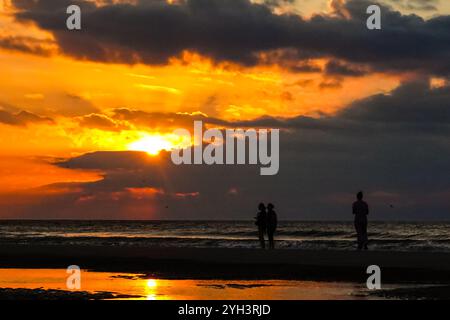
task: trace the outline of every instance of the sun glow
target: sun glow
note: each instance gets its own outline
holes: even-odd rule
[[[159,152],[163,150],[170,151],[177,148],[181,148],[191,145],[189,139],[185,137],[172,134],[145,134],[138,140],[133,142],[128,145],[128,149],[134,151],[142,151],[146,152],[150,155],[154,156],[159,154]]]
[[[149,288],[153,288],[157,287],[157,281],[154,279],[149,279],[147,282],[147,287]]]

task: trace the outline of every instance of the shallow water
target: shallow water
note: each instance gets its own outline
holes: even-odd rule
[[[86,291],[92,293],[105,291],[125,295],[134,295],[133,299],[158,300],[188,300],[217,299],[254,300],[258,299],[291,300],[330,299],[334,300],[351,299],[374,299],[367,295],[367,291],[362,284],[342,282],[326,282],[279,280],[187,280],[157,279],[138,274],[97,272],[81,270],[81,291]],[[48,289],[69,290],[66,285],[68,275],[65,269],[0,269],[0,288]]]

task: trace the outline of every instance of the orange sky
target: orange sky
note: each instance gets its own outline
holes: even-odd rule
[[[6,153],[35,155],[36,151],[60,155],[70,150],[85,151],[96,149],[120,149],[124,147],[120,134],[106,132],[104,138],[97,137],[100,133],[76,127],[77,117],[92,114],[108,114],[109,109],[126,108],[152,112],[201,112],[209,116],[230,120],[237,119],[252,119],[266,115],[285,117],[300,115],[316,115],[320,112],[332,113],[352,101],[376,93],[387,92],[398,85],[400,76],[381,74],[370,74],[363,77],[342,79],[341,87],[334,87],[333,79],[325,79],[321,73],[293,73],[276,66],[265,66],[246,68],[234,65],[214,65],[205,58],[186,53],[183,61],[175,60],[167,66],[123,65],[77,61],[58,55],[43,57],[0,49],[0,65],[2,72],[0,76],[0,103],[18,110],[25,110],[41,116],[46,116],[55,120],[55,124],[34,125],[33,129],[0,125],[0,140]],[[311,62],[322,66],[325,62],[318,60]],[[45,146],[40,143],[41,139],[45,139]],[[330,87],[320,88],[325,83]]]
[[[161,127],[146,132],[127,123],[127,130],[113,131],[79,126],[80,117],[92,114],[100,114],[107,117],[111,109],[124,108],[149,112],[200,112],[208,116],[231,120],[253,119],[265,115],[288,117],[300,115],[316,115],[320,113],[332,113],[354,100],[376,93],[389,91],[398,85],[401,76],[381,74],[371,74],[362,77],[341,79],[341,86],[334,86],[334,79],[327,79],[319,72],[306,73],[292,72],[277,66],[244,67],[230,64],[216,65],[206,58],[187,52],[182,59],[173,59],[167,66],[127,65],[78,61],[59,54],[52,35],[39,29],[33,25],[25,25],[15,22],[8,12],[0,14],[1,37],[35,37],[43,40],[49,55],[35,55],[0,48],[0,107],[13,114],[23,110],[54,120],[50,123],[45,122],[16,126],[0,123],[0,142],[2,146],[1,154],[8,157],[27,156],[67,157],[96,150],[119,150],[136,149],[136,142],[147,136],[170,133],[173,129]],[[29,179],[22,181],[21,185],[32,187],[39,181],[43,184],[53,182],[64,173],[48,171],[46,177],[40,176],[28,183]],[[12,173],[20,168],[22,164],[5,160],[2,165]],[[0,179],[0,185],[8,184],[12,179],[10,175],[3,173]],[[311,60],[312,65],[323,66],[327,60]],[[73,179],[71,172],[66,178]]]
[[[24,121],[18,124],[0,123],[0,180],[1,192],[33,188],[57,182],[71,182],[94,181],[102,178],[99,172],[79,171],[58,168],[49,164],[59,158],[65,158],[99,150],[142,150],[155,153],[154,147],[146,149],[149,144],[156,143],[161,149],[177,143],[176,137],[170,136],[174,127],[154,125],[146,127],[126,120],[112,119],[114,109],[122,108],[147,112],[182,113],[200,113],[207,116],[227,120],[248,120],[267,115],[275,117],[292,117],[302,115],[317,117],[324,114],[332,114],[355,100],[379,93],[386,93],[397,87],[408,74],[372,73],[358,77],[343,77],[338,79],[327,76],[322,72],[297,72],[275,65],[263,65],[252,67],[239,66],[229,63],[216,64],[207,58],[186,51],[182,58],[172,59],[169,64],[162,66],[113,64],[78,60],[62,55],[50,34],[33,25],[17,23],[11,16],[10,7],[4,5],[6,1],[0,1],[4,10],[0,14],[0,39],[19,38],[41,50],[41,54],[26,53],[10,48],[0,47],[0,110],[12,115],[25,111],[41,117],[42,121]],[[309,1],[301,9],[297,1],[288,9],[308,14],[328,10],[330,4],[326,1]],[[312,65],[323,67],[328,60],[324,58],[309,61]],[[448,9],[448,5],[440,3],[440,10],[445,13]],[[95,122],[86,123],[95,117]],[[35,39],[41,39],[37,45]]]

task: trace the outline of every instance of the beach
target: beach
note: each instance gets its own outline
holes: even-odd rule
[[[298,250],[227,249],[219,248],[211,249],[199,248],[115,247],[51,245],[2,245],[0,249],[0,270],[15,268],[15,274],[20,275],[20,270],[59,270],[61,276],[69,265],[77,265],[83,270],[95,273],[109,273],[109,277],[115,278],[163,281],[172,281],[178,285],[189,286],[183,281],[194,280],[193,291],[203,286],[216,289],[258,289],[256,297],[280,285],[291,288],[297,286],[301,289],[312,283],[330,285],[347,291],[349,286],[364,288],[368,275],[365,271],[369,265],[378,265],[381,269],[382,287],[391,289],[366,294],[372,297],[397,298],[410,298],[419,293],[422,298],[436,298],[448,296],[450,280],[450,255],[445,253],[354,251]],[[55,293],[59,298],[88,299],[107,299],[116,298],[108,289],[108,285],[104,278],[105,289],[73,295],[64,291],[52,291],[53,287],[41,286],[40,297],[48,297]],[[1,288],[0,294],[20,297],[39,296],[31,285],[26,291]],[[324,289],[322,295],[296,295],[300,297],[331,298],[323,294],[328,291]],[[117,297],[133,298],[133,292],[127,292]],[[286,281],[279,283],[275,287],[273,281]],[[222,298],[228,298],[222,291]],[[242,298],[247,297],[240,291]],[[342,283],[342,289],[336,283]]]
[[[371,224],[369,251],[356,251],[354,228],[351,222],[298,222],[280,221],[277,233],[275,250],[260,250],[253,221],[15,221],[0,222],[0,299],[231,299],[301,299],[432,299],[450,296],[450,244],[447,235],[450,229],[450,224],[375,222]],[[82,276],[81,290],[71,290],[66,287],[67,267],[76,265],[80,268]],[[381,290],[368,290],[366,284],[368,277],[367,268],[372,265],[379,266],[381,271]]]
[[[450,255],[446,253],[426,252],[392,252],[358,251],[271,250],[249,249],[160,248],[124,247],[115,247],[40,245],[3,245],[0,249],[0,268],[66,268],[70,265],[77,265],[84,269],[99,271],[132,272],[152,274],[167,278],[236,279],[303,279],[345,281],[364,281],[367,277],[366,270],[369,265],[377,265],[381,267],[383,282],[450,282]]]
[[[331,250],[294,250],[280,249],[272,250],[250,249],[130,247],[60,245],[1,245],[0,250],[0,299],[86,299],[91,300],[104,299],[297,299],[446,299],[450,294],[450,255],[446,253],[430,252],[335,251]],[[83,290],[66,290],[65,283],[67,275],[66,270],[69,265],[78,265],[83,271]],[[381,269],[382,290],[368,291],[366,287],[368,265],[378,265]]]

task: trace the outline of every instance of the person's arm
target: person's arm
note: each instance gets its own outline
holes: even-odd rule
[[[355,215],[355,203],[353,203],[352,206],[352,214]]]

